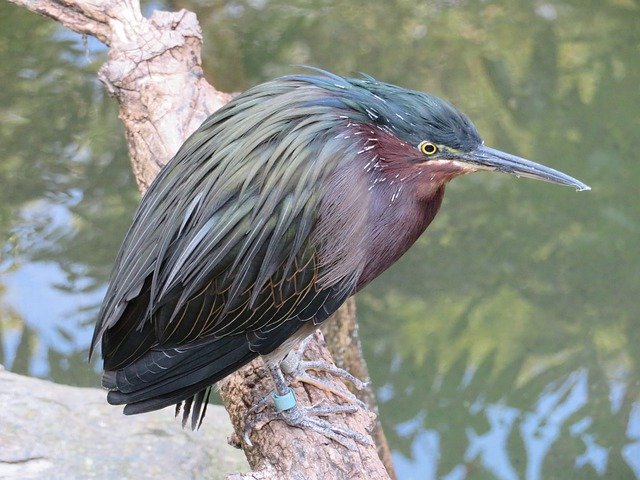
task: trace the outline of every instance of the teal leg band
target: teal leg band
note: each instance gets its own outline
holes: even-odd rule
[[[285,395],[280,396],[275,393],[271,394],[273,399],[276,411],[280,412],[288,410],[292,408],[296,405],[296,400],[294,392],[290,388]]]

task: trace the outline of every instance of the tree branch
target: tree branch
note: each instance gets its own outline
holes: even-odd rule
[[[347,369],[351,374],[364,381],[370,381],[369,371],[363,356],[358,330],[356,308],[356,303],[351,297],[328,321],[323,324],[321,329],[325,334],[327,341],[327,346],[336,364],[342,368]],[[378,416],[378,407],[375,395],[370,385],[367,388],[353,392],[360,400],[364,402],[375,415],[375,422],[371,434],[376,444],[378,454],[392,480],[396,479],[391,452]]]
[[[140,190],[144,192],[160,169],[176,152],[185,139],[213,112],[229,100],[231,96],[217,91],[204,80],[201,64],[201,31],[195,15],[189,11],[171,12],[156,12],[148,19],[142,17],[138,0],[9,0],[30,10],[58,21],[78,33],[93,35],[109,46],[108,61],[99,71],[99,76],[109,92],[119,100],[121,118],[125,125],[132,167]],[[274,474],[283,479],[304,478],[315,479],[338,478],[389,479],[375,447],[358,445],[354,452],[312,432],[288,427],[282,422],[275,421],[252,433],[253,448],[242,445],[251,466],[257,471],[244,478],[272,478]],[[236,432],[236,443],[240,447],[246,409],[273,388],[259,359],[221,382],[221,392]],[[331,420],[365,434],[372,427],[373,415],[361,409],[354,414],[337,416]],[[299,386],[294,389],[303,404],[333,403],[337,400],[332,395],[314,388]],[[332,360],[319,332],[310,348],[316,359]],[[374,395],[370,391],[368,400],[375,411]],[[351,299],[342,312],[348,312],[354,305]],[[387,469],[393,474],[390,457],[386,457]],[[364,370],[355,373],[367,374],[365,365]],[[384,440],[381,430],[377,438]]]
[[[111,29],[109,25],[109,7],[116,7],[120,10],[119,17],[124,18],[126,7],[123,2],[119,5],[109,2],[76,2],[49,0],[9,0],[14,3],[44,16],[54,19],[70,29],[79,33],[93,35],[105,44],[110,45]],[[134,1],[128,5],[128,9],[132,14],[135,9],[141,18],[138,1]]]

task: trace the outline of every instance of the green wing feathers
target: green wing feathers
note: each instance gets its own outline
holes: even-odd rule
[[[317,186],[325,184],[345,155],[343,143],[332,141],[340,120],[332,110],[309,100],[318,97],[317,87],[299,88],[301,82],[293,80],[264,84],[249,91],[214,114],[190,137],[148,190],[122,246],[101,312],[92,347],[102,338],[105,368],[114,369],[131,362],[156,345],[183,345],[208,336],[215,337],[272,329],[303,311],[319,295],[317,247],[312,239],[323,192]]]

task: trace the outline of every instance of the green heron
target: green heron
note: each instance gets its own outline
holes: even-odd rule
[[[379,82],[370,77],[348,78],[321,72],[287,76],[253,87],[210,116],[158,175],[143,198],[118,255],[94,333],[91,352],[100,341],[104,363],[103,385],[109,389],[108,403],[125,406],[124,414],[137,414],[184,403],[183,423],[190,417],[194,428],[203,417],[211,386],[258,356],[263,356],[275,382],[275,409],[289,424],[313,429],[337,439],[347,436],[361,441],[357,434],[341,431],[312,414],[323,413],[297,406],[279,364],[292,347],[406,252],[432,221],[441,206],[446,184],[454,177],[479,170],[494,170],[587,190],[587,185],[558,171],[486,146],[471,121],[447,102],[432,95]]]

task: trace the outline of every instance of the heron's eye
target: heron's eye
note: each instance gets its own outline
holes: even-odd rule
[[[426,155],[433,155],[437,153],[438,149],[437,145],[427,141],[424,141],[419,144],[419,148],[422,153]]]

